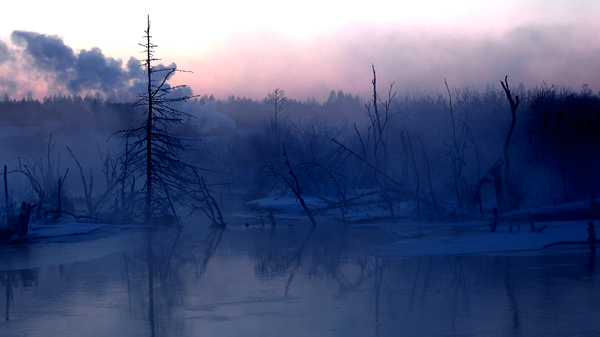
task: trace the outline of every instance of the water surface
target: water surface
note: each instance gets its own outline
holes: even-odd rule
[[[237,227],[224,230],[212,230],[200,225],[190,226],[182,233],[171,230],[134,231],[91,238],[80,242],[58,242],[0,248],[0,307],[3,313],[0,328],[1,336],[404,336],[600,336],[600,279],[594,269],[596,262],[585,250],[573,249],[503,254],[442,255],[424,257],[388,258],[372,256],[368,251],[379,245],[405,239],[414,241],[418,235],[398,235],[386,228],[326,225],[315,228],[283,225],[277,228]]]

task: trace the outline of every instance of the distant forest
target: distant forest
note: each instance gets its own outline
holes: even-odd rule
[[[372,98],[366,99],[340,91],[331,93],[326,101],[288,99],[280,88],[259,100],[231,96],[221,101],[205,95],[178,107],[196,117],[174,131],[194,141],[187,159],[206,170],[207,181],[220,193],[242,194],[246,200],[271,194],[298,193],[321,200],[323,206],[315,212],[340,209],[342,215],[349,206],[370,200],[393,216],[407,215],[428,219],[469,216],[490,212],[493,207],[506,211],[533,206],[594,199],[600,185],[600,97],[584,86],[579,90],[550,86],[527,89],[522,86],[508,88],[513,102],[518,97],[514,132],[509,136],[512,120],[509,94],[500,87],[450,89],[443,93],[416,93],[395,94],[392,88],[380,85]],[[52,96],[41,101],[30,99],[12,99],[5,95],[0,104],[1,156],[8,167],[20,165],[20,158],[49,155],[49,137],[57,145],[52,156],[62,153],[61,166],[75,165],[66,154],[66,145],[79,155],[81,164],[101,181],[102,153],[116,153],[123,144],[110,135],[141,122],[143,115],[129,103],[113,103],[96,96]],[[78,178],[71,173],[67,195],[76,200],[80,190]],[[230,118],[234,123],[218,122]],[[110,209],[111,200],[103,208]]]

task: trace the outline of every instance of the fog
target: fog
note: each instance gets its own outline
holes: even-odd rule
[[[57,36],[18,30],[11,35],[11,43],[0,42],[0,66],[7,70],[0,79],[0,163],[4,164],[5,206],[0,218],[0,270],[6,293],[6,333],[21,336],[31,322],[35,336],[52,332],[75,336],[91,326],[104,326],[100,333],[113,334],[115,325],[132,335],[194,335],[204,327],[212,333],[259,335],[282,335],[293,321],[295,335],[351,334],[387,336],[403,331],[409,334],[496,334],[495,326],[513,335],[548,330],[547,323],[569,314],[573,301],[544,295],[568,290],[587,316],[596,309],[588,290],[597,287],[594,225],[589,221],[587,242],[581,222],[598,219],[598,163],[600,97],[586,83],[579,87],[542,83],[522,60],[557,43],[534,28],[513,32],[514,43],[489,49],[485,40],[460,49],[449,39],[437,45],[456,57],[458,75],[435,80],[443,66],[433,66],[418,82],[401,84],[386,68],[394,57],[362,55],[367,76],[358,80],[366,82],[369,93],[331,87],[326,99],[295,99],[285,93],[300,82],[272,88],[258,99],[232,93],[225,99],[197,92],[174,81],[180,70],[176,64],[150,58],[154,45],[147,41],[149,70],[133,57],[126,62],[105,55],[99,48],[75,51]],[[590,322],[573,326],[573,314],[556,325],[564,332],[588,333]],[[85,317],[86,327],[73,320],[58,328],[50,311],[61,317]],[[407,59],[431,55],[429,49],[405,49]],[[501,311],[482,325],[479,307]],[[42,295],[56,291],[67,299],[68,308]],[[532,310],[548,299],[561,306],[556,310]],[[562,71],[553,58],[537,66]],[[508,50],[514,55],[498,63],[495,56]],[[532,40],[539,44],[521,49],[521,42]],[[470,54],[489,55],[477,64]],[[387,40],[403,51],[403,41]],[[25,93],[19,85],[24,81],[31,84]],[[424,91],[422,82],[438,88]],[[24,303],[40,303],[48,311]],[[301,70],[274,64],[277,69]],[[596,69],[591,62],[577,65]],[[24,291],[13,296],[13,286]],[[412,315],[415,321],[398,323]]]
[[[382,134],[373,134],[373,127],[365,102],[373,112],[373,103],[340,91],[331,93],[326,102],[287,100],[276,122],[273,113],[273,102],[268,99],[256,100],[232,96],[224,101],[205,96],[176,104],[177,108],[190,114],[191,118],[174,130],[178,134],[192,140],[190,151],[184,154],[185,159],[206,170],[210,181],[229,191],[239,191],[244,199],[265,197],[274,192],[284,194],[288,187],[273,177],[271,173],[285,172],[282,145],[286,147],[289,159],[297,168],[306,193],[333,201],[337,193],[332,188],[336,184],[345,191],[347,198],[358,196],[366,190],[393,190],[396,207],[406,201],[414,205],[402,215],[427,217],[429,213],[416,214],[416,204],[430,205],[434,197],[440,205],[444,218],[459,213],[465,215],[479,213],[473,199],[478,183],[488,212],[496,203],[492,184],[480,184],[485,179],[491,179],[486,173],[498,159],[504,160],[503,148],[511,121],[509,102],[499,85],[482,88],[450,88],[450,93],[398,94],[389,101],[384,97],[378,105],[383,117],[384,101],[389,105]],[[518,189],[519,203],[512,209],[585,200],[595,193],[599,178],[594,172],[594,145],[596,134],[593,121],[599,98],[586,88],[579,91],[555,87],[526,88],[512,86],[512,94],[520,98],[515,131],[510,140],[511,178]],[[9,168],[17,167],[19,159],[46,158],[49,138],[55,147],[51,156],[63,170],[71,168],[68,184],[72,190],[68,195],[76,199],[81,186],[72,160],[65,147],[71,148],[87,171],[92,169],[97,181],[102,181],[102,158],[109,153],[117,157],[124,145],[114,133],[142,122],[143,113],[130,102],[114,102],[98,96],[54,96],[42,100],[14,100],[7,96],[1,104],[3,132],[2,159]],[[373,147],[378,136],[386,144],[385,157]],[[380,97],[390,89],[380,83]],[[456,160],[460,160],[460,177],[456,175]],[[387,173],[372,171],[377,165]],[[265,172],[266,167],[275,168],[274,172]],[[309,165],[319,165],[323,169],[314,169]],[[384,176],[393,177],[393,184]],[[344,150],[341,145],[357,154]]]
[[[186,60],[186,66],[202,65],[202,76],[191,76],[186,79],[202,90],[223,96],[234,93],[255,98],[262,96],[265,85],[280,86],[297,97],[325,99],[331,89],[342,90],[368,97],[370,81],[369,64],[375,63],[379,72],[391,81],[395,81],[399,92],[444,92],[443,77],[459,88],[473,86],[481,88],[490,83],[494,84],[506,75],[529,87],[539,86],[543,82],[577,88],[587,82],[595,92],[600,88],[597,80],[599,65],[595,55],[600,48],[594,36],[574,25],[531,24],[493,31],[483,28],[457,29],[453,27],[438,28],[371,25],[356,23],[334,32],[326,32],[312,39],[290,39],[286,36],[271,31],[243,32],[235,35],[224,44],[199,56],[193,60]]]

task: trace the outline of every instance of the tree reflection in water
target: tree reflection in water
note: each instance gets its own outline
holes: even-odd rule
[[[278,226],[270,233],[257,227],[220,229],[188,228],[182,232],[164,229],[136,232],[118,239],[128,247],[113,253],[69,263],[45,265],[41,268],[0,271],[1,298],[0,305],[5,311],[6,324],[2,327],[11,336],[25,335],[31,324],[50,324],[60,318],[70,325],[45,332],[71,332],[61,335],[76,336],[73,332],[90,331],[89,323],[107,335],[114,335],[116,329],[127,329],[127,335],[145,336],[240,335],[278,336],[288,332],[292,335],[326,335],[334,330],[339,335],[391,336],[405,331],[407,335],[529,335],[548,332],[590,332],[594,323],[593,316],[597,303],[590,295],[599,285],[600,277],[589,273],[596,262],[586,253],[541,253],[449,255],[413,257],[378,257],[367,254],[374,246],[403,239],[392,232],[374,228],[331,226]],[[90,244],[39,246],[26,261],[36,266],[48,249],[59,251],[71,247],[76,252],[108,248],[108,244]],[[14,291],[20,287],[29,291]]]
[[[129,299],[129,306],[130,314],[134,317],[147,317],[151,336],[158,336],[169,335],[174,331],[178,331],[182,328],[172,316],[172,310],[177,307],[183,305],[184,283],[180,274],[181,269],[177,265],[181,253],[178,244],[181,234],[178,230],[148,230],[144,235],[143,244],[128,254],[123,254],[125,274]]]
[[[294,279],[300,270],[306,272],[308,277],[327,278],[335,281],[341,290],[353,289],[364,278],[366,273],[370,272],[366,257],[355,261],[348,260],[347,227],[330,228],[310,227],[306,231],[288,228],[277,229],[277,233],[268,236],[268,240],[259,236],[255,247],[256,253],[255,274],[261,278],[267,280],[279,277],[287,278],[284,290],[284,295],[288,295]],[[354,280],[346,273],[352,273],[356,268],[360,270],[358,279]]]
[[[200,251],[200,254],[194,256],[194,260],[196,268],[196,276],[199,280],[205,272],[209,262],[212,257],[215,253],[220,243],[226,228],[220,227],[211,228],[209,233],[205,240],[203,240],[201,245],[194,246]],[[199,257],[200,259],[200,263],[196,262]]]
[[[12,270],[0,271],[0,284],[5,291],[5,320],[10,321],[10,310],[14,302],[13,289],[16,288],[26,288],[36,286],[38,282],[38,270],[37,269],[30,269]]]
[[[129,298],[130,313],[135,317],[146,317],[149,324],[150,336],[168,336],[184,329],[183,322],[176,317],[173,312],[185,306],[185,294],[189,292],[189,282],[183,282],[192,266],[195,270],[196,279],[200,279],[204,274],[211,259],[217,250],[225,232],[224,228],[211,228],[205,238],[201,240],[196,240],[194,235],[175,230],[149,230],[144,235],[144,243],[131,253],[123,255],[125,273]]]

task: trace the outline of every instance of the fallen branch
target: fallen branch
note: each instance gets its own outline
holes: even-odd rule
[[[332,138],[331,141],[333,142],[349,153],[351,154],[371,168],[375,171],[380,174],[388,180],[395,184],[399,186],[403,186],[400,183],[391,177],[375,166],[370,163],[359,155],[344,145]]]
[[[588,244],[591,242],[587,241],[558,241],[560,242],[551,243],[546,245],[541,248],[542,249],[548,248],[554,246],[568,244]],[[600,240],[597,239],[596,241],[595,239],[595,243],[600,243]]]

